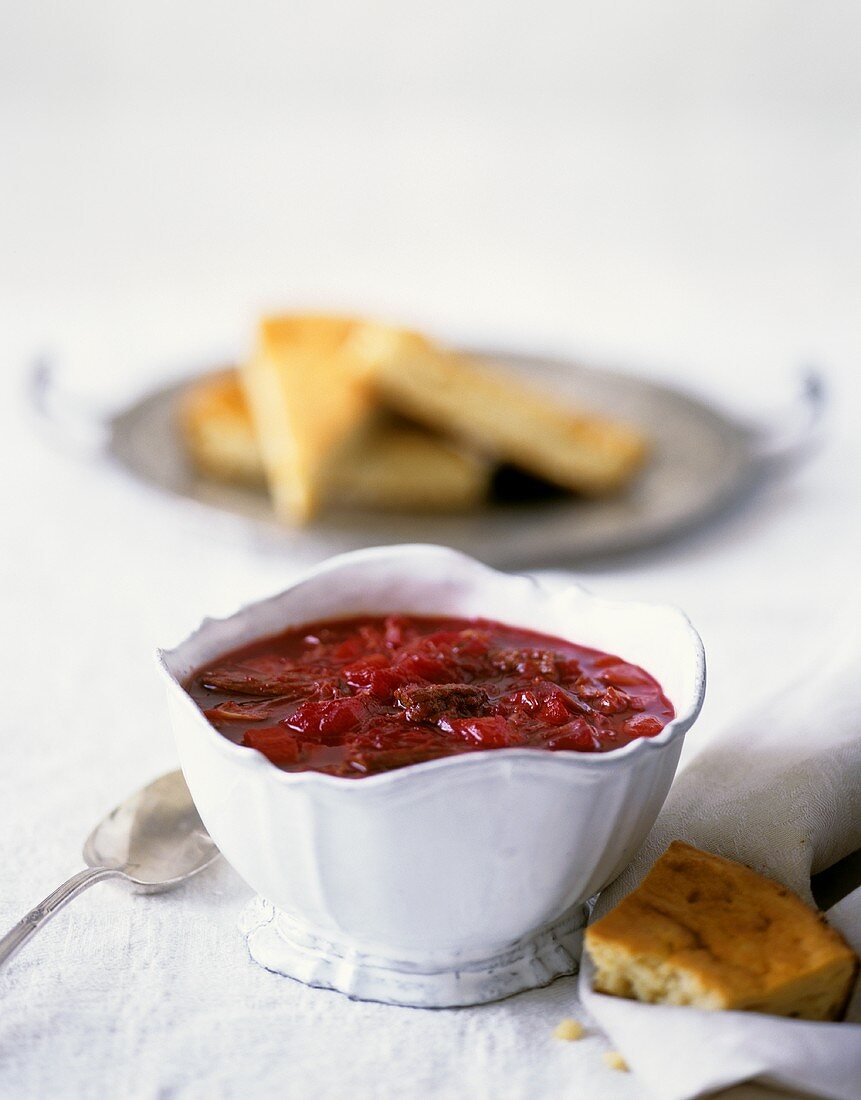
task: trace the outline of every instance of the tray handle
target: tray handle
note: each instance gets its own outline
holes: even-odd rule
[[[796,466],[821,446],[825,439],[830,402],[827,384],[823,373],[814,367],[802,371],[797,392],[789,404],[777,410],[764,422],[757,424],[753,431],[756,458],[761,467],[778,472]]]
[[[66,389],[58,382],[58,373],[54,361],[46,354],[35,359],[30,369],[27,389],[30,406],[51,444],[84,458],[93,459],[101,457],[106,453],[111,436],[110,417],[79,394]]]

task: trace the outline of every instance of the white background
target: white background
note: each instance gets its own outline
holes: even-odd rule
[[[858,605],[861,323],[861,11],[855,3],[420,3],[26,2],[0,4],[0,409],[3,630],[0,753],[0,919],[10,922],[72,870],[89,824],[120,796],[175,761],[150,651],[177,638],[201,616],[280,586],[296,563],[222,542],[116,476],[52,450],[34,428],[23,395],[28,360],[44,348],[56,353],[70,385],[105,407],[210,357],[241,350],[258,311],[266,307],[352,308],[418,323],[445,335],[595,356],[680,381],[750,416],[787,402],[804,361],[826,369],[834,396],[829,442],[807,465],[720,525],[668,549],[589,569],[588,583],[604,593],[680,602],[702,630],[710,657],[711,687],[702,725],[714,725],[828,644],[834,620]],[[255,1079],[260,1093],[387,1096],[412,1080],[416,1094],[509,1096],[640,1095],[635,1081],[604,1071],[593,1045],[553,1045],[547,1032],[574,1005],[572,983],[474,1013],[413,1014],[352,1004],[253,972],[232,927],[246,890],[227,869],[169,899],[135,899],[104,885],[82,899],[0,977],[0,1093],[161,1096],[241,1093]]]

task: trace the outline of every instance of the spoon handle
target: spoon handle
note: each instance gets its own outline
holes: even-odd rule
[[[0,941],[0,967],[6,962],[41,928],[62,908],[71,900],[94,883],[108,877],[123,876],[123,872],[113,868],[100,867],[83,870],[70,878],[25,915]]]

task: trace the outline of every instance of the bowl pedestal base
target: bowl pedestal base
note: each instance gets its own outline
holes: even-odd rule
[[[352,998],[411,1007],[436,1008],[475,1005],[499,1000],[523,991],[545,986],[559,977],[577,973],[588,909],[579,905],[552,924],[483,959],[429,961],[426,965],[361,953],[347,942],[321,936],[282,912],[258,896],[244,910],[238,922],[252,959],[263,967],[313,987],[335,990]]]

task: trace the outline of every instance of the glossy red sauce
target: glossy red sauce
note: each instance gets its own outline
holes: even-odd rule
[[[656,680],[642,669],[616,657],[559,639],[491,621],[397,615],[384,618],[366,617],[304,625],[231,652],[191,677],[186,687],[214,727],[232,741],[260,750],[270,761],[286,771],[314,770],[340,776],[359,777],[455,754],[510,747],[607,753],[637,738],[657,735],[675,713]]]

